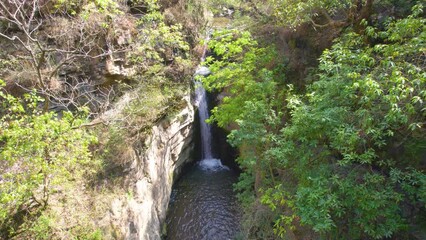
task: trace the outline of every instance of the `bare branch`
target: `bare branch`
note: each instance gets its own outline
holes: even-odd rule
[[[113,90],[104,91],[88,79],[73,79],[72,84],[67,82],[71,76],[66,76],[64,80],[58,73],[66,66],[79,66],[78,62],[94,59],[102,59],[108,56],[129,51],[128,47],[121,47],[117,49],[107,36],[106,30],[99,25],[92,25],[76,16],[72,21],[59,17],[55,18],[51,15],[44,16],[39,12],[42,6],[40,0],[2,0],[0,4],[0,20],[4,21],[20,30],[9,33],[5,31],[0,32],[0,37],[8,40],[19,50],[24,50],[28,53],[24,59],[29,63],[32,69],[25,69],[37,75],[37,93],[45,98],[44,111],[58,106],[67,110],[77,109],[83,106],[88,106],[92,108],[99,107],[98,111],[104,111],[108,108]],[[47,37],[51,42],[46,41],[37,33],[43,24],[48,27],[43,32],[43,37]],[[51,85],[55,82],[62,86],[56,88]],[[27,91],[32,90],[16,84]],[[62,24],[66,24],[65,29]]]
[[[72,129],[77,129],[85,127],[91,127],[101,124],[105,125],[103,126],[108,126],[109,124],[107,122],[100,118],[94,120],[89,123],[82,124],[78,126],[72,127]]]

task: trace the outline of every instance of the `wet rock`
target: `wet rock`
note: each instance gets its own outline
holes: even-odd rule
[[[207,76],[211,74],[211,72],[209,68],[205,66],[201,66],[199,67],[198,67],[194,75],[196,75]]]

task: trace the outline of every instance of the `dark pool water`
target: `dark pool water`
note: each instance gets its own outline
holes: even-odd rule
[[[241,213],[234,193],[231,186],[237,181],[238,175],[233,170],[221,165],[220,160],[215,159],[201,160],[185,175],[175,184],[172,194],[167,219],[167,240],[221,240],[234,239],[238,233]]]

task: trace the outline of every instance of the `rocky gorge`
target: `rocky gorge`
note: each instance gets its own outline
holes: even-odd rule
[[[130,196],[113,199],[110,211],[101,222],[112,227],[120,232],[121,236],[126,239],[144,239],[149,240],[160,239],[162,224],[164,223],[173,183],[179,175],[185,165],[193,161],[194,142],[193,142],[195,111],[190,99],[189,95],[185,97],[185,107],[171,119],[165,119],[153,126],[148,137],[142,144],[138,145],[143,147],[133,147],[130,162],[126,169],[129,183],[129,187],[133,194]]]

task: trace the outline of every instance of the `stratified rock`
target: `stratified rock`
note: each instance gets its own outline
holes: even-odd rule
[[[165,221],[167,209],[174,180],[180,172],[184,165],[192,161],[194,109],[190,102],[189,96],[185,97],[186,107],[171,120],[164,119],[152,128],[150,135],[141,146],[145,146],[145,149],[134,149],[129,171],[133,177],[130,181],[133,187],[131,196],[125,196],[112,202],[112,206],[106,217],[102,221],[101,225],[108,225],[120,232],[120,236],[124,239],[155,240],[160,239],[161,229],[161,224]]]

